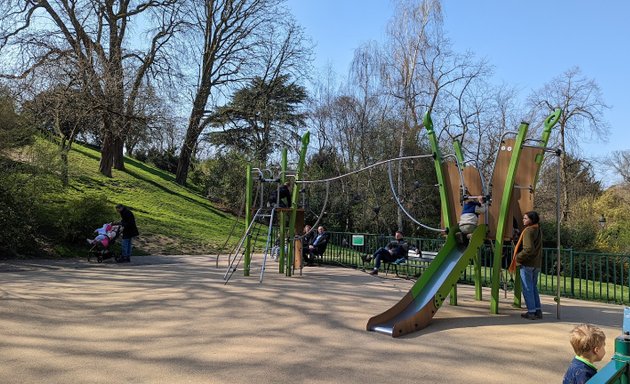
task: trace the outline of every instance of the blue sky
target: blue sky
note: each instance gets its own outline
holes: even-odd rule
[[[597,1],[577,0],[530,0],[526,1],[508,0],[443,0],[444,28],[457,51],[471,50],[479,57],[485,57],[494,68],[494,82],[515,85],[523,98],[573,66],[579,66],[585,76],[595,79],[602,89],[605,102],[612,107],[605,114],[612,130],[607,142],[583,143],[584,155],[589,158],[601,157],[615,150],[630,149],[630,142],[625,139],[630,132],[624,113],[630,113],[630,71],[623,69],[630,67],[630,24],[627,20],[630,15],[630,0]],[[343,79],[347,71],[355,48],[370,40],[383,41],[386,25],[393,13],[393,4],[388,0],[287,0],[290,9],[316,45],[314,66],[320,70],[330,64]],[[598,172],[598,177],[606,177],[602,172]],[[605,180],[606,185],[612,180]]]

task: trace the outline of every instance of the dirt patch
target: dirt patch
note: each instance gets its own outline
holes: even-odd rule
[[[202,245],[190,242],[188,242],[176,237],[172,237],[162,234],[144,234],[134,240],[134,245],[149,254],[195,254],[197,255],[213,253],[215,249],[209,245]]]

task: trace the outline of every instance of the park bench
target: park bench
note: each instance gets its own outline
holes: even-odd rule
[[[392,265],[397,277],[401,277],[400,272],[403,269],[405,273],[405,278],[409,279],[411,276],[416,277],[420,276],[424,269],[426,269],[436,256],[438,252],[424,251],[416,250],[414,251],[410,251],[407,260],[401,263],[384,263],[386,275],[387,275]]]

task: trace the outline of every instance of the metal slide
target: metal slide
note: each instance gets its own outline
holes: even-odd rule
[[[477,227],[470,240],[468,247],[464,248],[457,245],[454,236],[455,228],[451,228],[445,244],[436,257],[410,290],[398,303],[388,310],[370,319],[366,327],[368,331],[373,331],[397,337],[422,329],[427,326],[449,293],[472,258],[476,255],[486,236],[487,226],[483,224]]]

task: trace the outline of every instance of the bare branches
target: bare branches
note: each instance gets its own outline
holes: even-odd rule
[[[630,150],[625,150],[621,151],[614,151],[606,158],[603,161],[604,166],[616,173],[620,175],[625,183],[630,183]]]
[[[533,93],[529,98],[529,102],[538,117],[543,117],[549,114],[554,108],[559,107],[563,109],[563,113],[559,122],[559,134],[556,145],[565,151],[577,152],[580,148],[579,144],[582,138],[596,139],[606,141],[609,130],[608,122],[604,118],[604,111],[609,108],[604,101],[600,88],[594,79],[590,79],[583,75],[579,67],[575,67],[566,71],[561,75],[553,79],[541,89]]]
[[[209,101],[242,83],[258,76],[270,81],[287,73],[295,74],[299,73],[300,64],[306,62],[308,58],[301,47],[303,39],[301,31],[287,16],[286,12],[279,7],[281,0],[189,0],[186,10],[186,20],[191,29],[186,36],[191,52],[198,52],[198,56],[194,58],[199,71],[193,92],[193,104],[186,136],[180,155],[180,160],[176,179],[180,184],[185,184],[192,152],[202,131],[207,124],[203,119],[205,111],[212,110],[212,106],[208,106]]]
[[[604,112],[608,107],[604,102],[599,86],[595,81],[582,75],[581,71],[577,66],[566,71],[561,75],[553,79],[542,88],[531,95],[529,101],[534,114],[540,121],[555,108],[560,107],[563,111],[558,124],[557,134],[553,136],[556,142],[551,144],[558,147],[563,151],[560,157],[560,168],[562,195],[562,217],[565,222],[569,219],[569,208],[575,201],[575,197],[568,192],[571,187],[571,169],[568,159],[572,153],[579,153],[581,138],[585,136],[605,141],[608,133],[609,127],[604,118]]]
[[[0,16],[3,22],[0,31],[0,53],[9,50],[11,67],[0,68],[0,73],[5,73],[4,77],[23,78],[35,76],[35,70],[50,68],[54,62],[72,63],[73,71],[72,78],[79,81],[83,94],[94,98],[102,123],[103,150],[100,169],[104,174],[111,175],[111,165],[122,168],[122,145],[128,132],[129,120],[133,120],[134,106],[140,86],[163,52],[183,23],[179,15],[180,0],[122,0],[118,1],[104,0],[31,0],[24,2],[10,0],[4,16]],[[128,26],[137,19],[137,24],[151,33],[147,49],[131,49],[128,43]],[[167,65],[168,60],[164,59],[160,64]],[[115,148],[107,148],[113,144]]]

